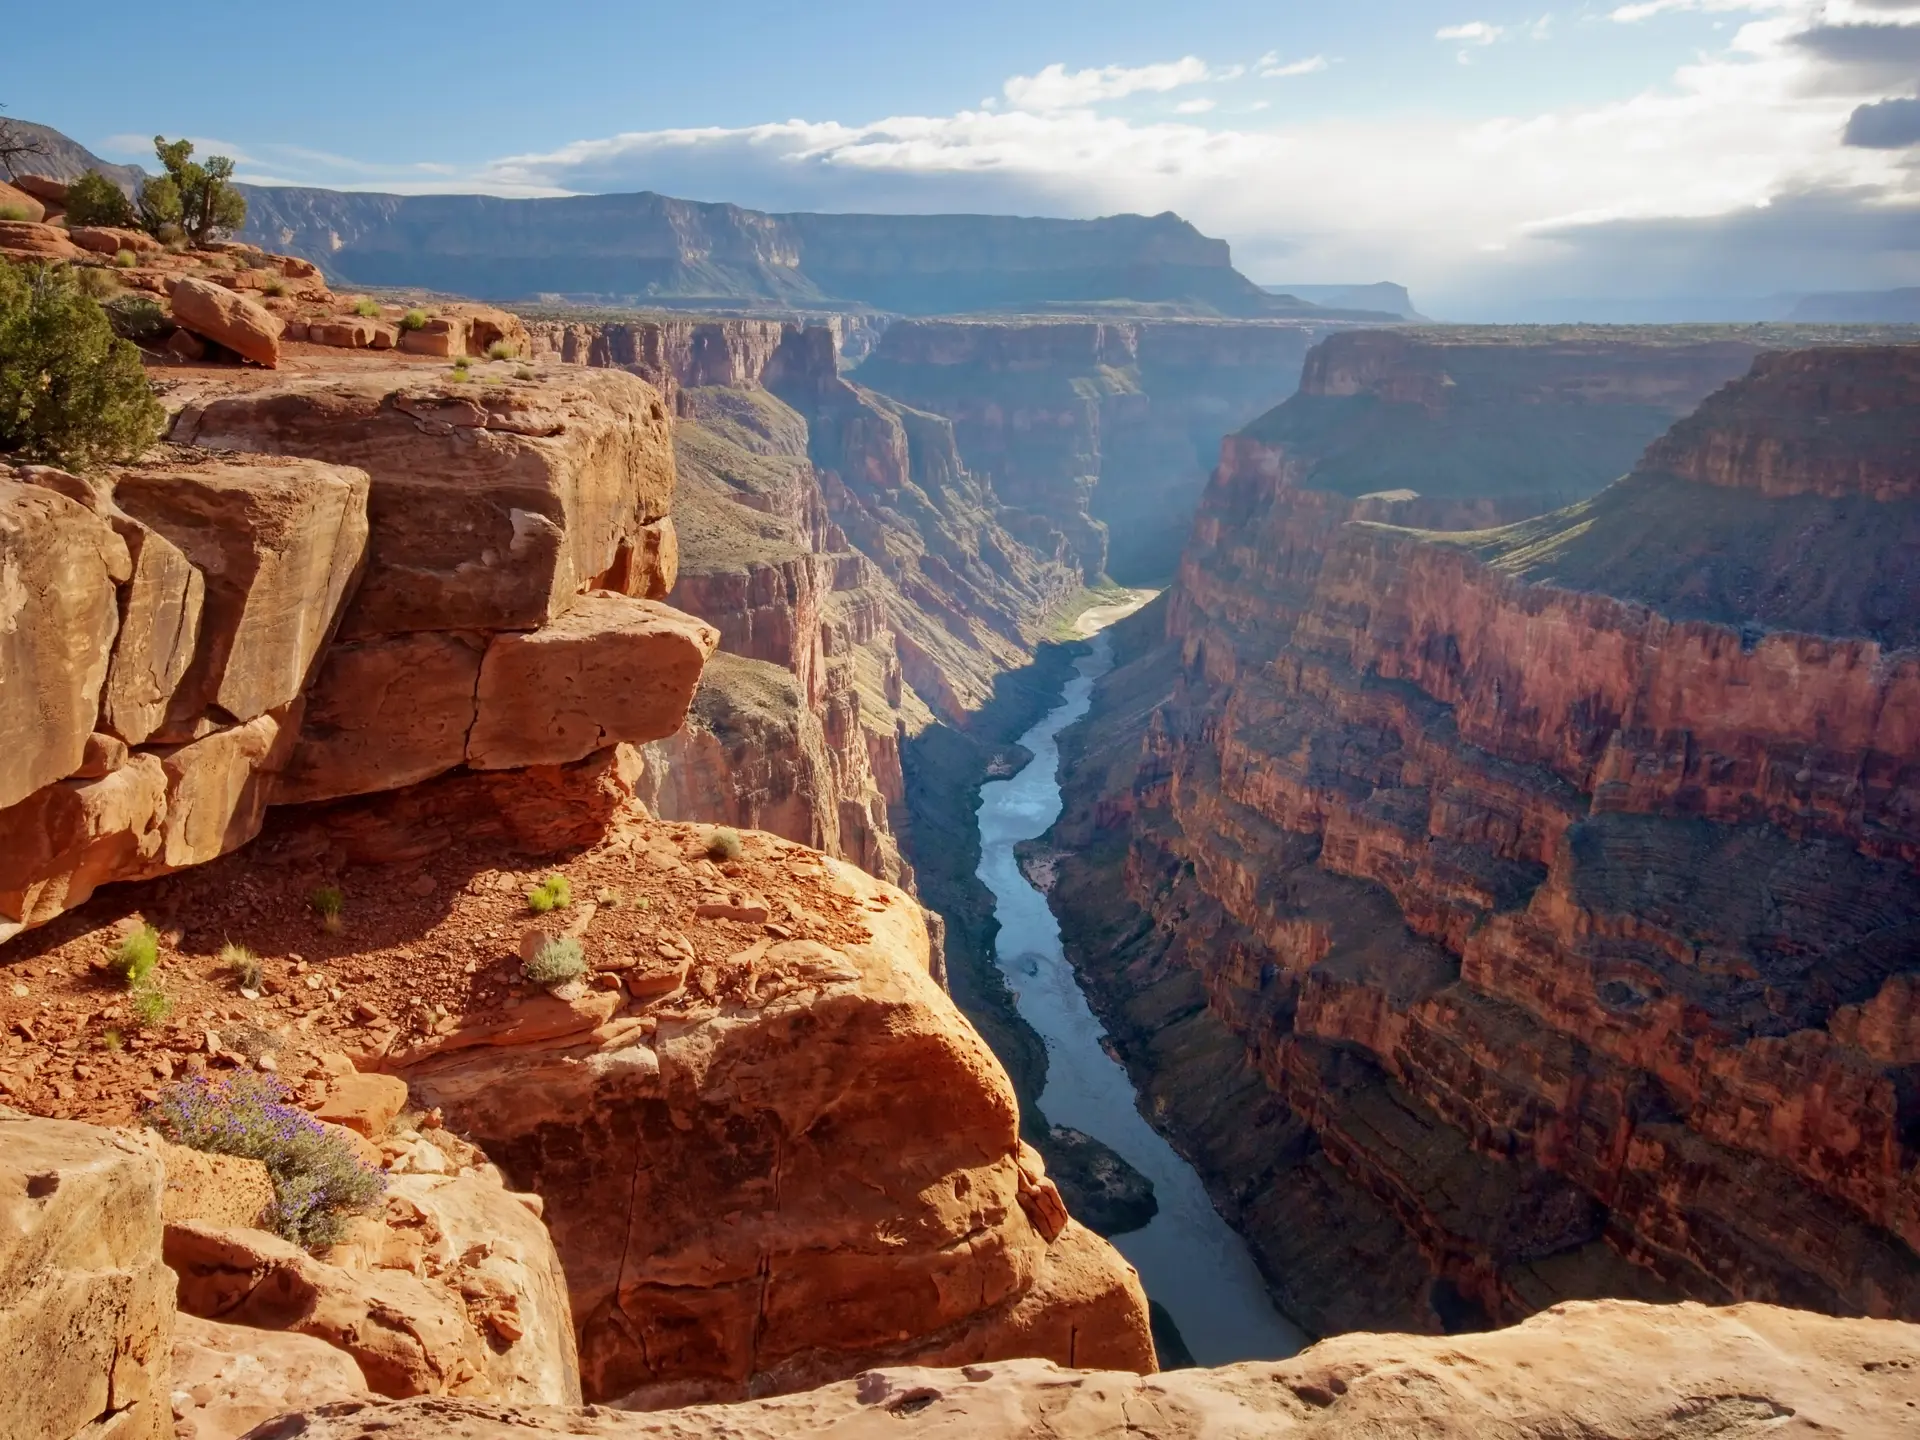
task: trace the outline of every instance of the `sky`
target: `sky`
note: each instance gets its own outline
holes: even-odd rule
[[[245,180],[361,189],[542,195],[646,189],[773,210],[964,211],[1075,216],[1172,210],[1232,244],[1236,265],[1261,283],[1403,282],[1427,312],[1452,318],[1541,318],[1575,300],[1732,313],[1758,296],[1920,284],[1920,0],[1501,0],[1183,0],[1142,4],[985,0],[943,5],[846,0],[717,0],[669,5],[473,0],[457,7],[341,0],[296,11],[231,3],[92,1],[87,6],[29,5],[10,25],[0,84],[8,114],[53,125],[111,160],[150,161],[156,131],[235,156]]]

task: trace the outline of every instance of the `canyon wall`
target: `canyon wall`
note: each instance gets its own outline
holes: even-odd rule
[[[1326,328],[1284,322],[1023,320],[1019,322],[903,321],[891,327],[858,371],[859,382],[951,420],[962,457],[971,470],[989,479],[1002,501],[1038,516],[1067,536],[1075,561],[1090,581],[1107,572],[1128,583],[1149,583],[1170,574],[1220,439],[1294,393],[1306,354]]]
[[[1460,486],[1358,504],[1330,454],[1246,434],[1227,443],[1163,614],[1129,626],[1089,724],[1068,738],[1069,806],[1054,838],[1069,851],[1055,895],[1073,952],[1150,1100],[1252,1240],[1286,1309],[1313,1329],[1473,1327],[1591,1294],[1775,1300],[1846,1314],[1920,1314],[1920,1194],[1912,1110],[1915,939],[1920,936],[1920,656],[1914,652],[1920,511],[1904,484],[1916,446],[1912,351],[1866,348],[1765,355],[1650,448],[1632,474],[1587,501],[1507,527],[1448,535],[1354,518],[1407,507],[1429,524],[1479,516],[1515,495],[1532,507],[1554,490],[1515,467],[1478,493]],[[1317,390],[1391,390],[1425,406],[1435,391],[1421,365],[1337,376],[1331,355],[1307,368]],[[1402,474],[1464,475],[1447,454]],[[1640,388],[1674,398],[1658,371]]]

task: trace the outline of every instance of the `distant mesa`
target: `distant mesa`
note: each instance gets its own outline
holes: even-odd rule
[[[1392,282],[1378,282],[1370,284],[1296,284],[1270,285],[1262,287],[1274,296],[1289,297],[1326,309],[1379,312],[1408,321],[1424,323],[1429,319],[1415,308],[1406,287]]]
[[[1818,293],[1801,297],[1794,305],[1787,318],[1795,322],[1911,324],[1920,324],[1920,287],[1907,287],[1890,290]]]

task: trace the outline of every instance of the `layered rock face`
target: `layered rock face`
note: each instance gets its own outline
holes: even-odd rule
[[[860,382],[952,421],[962,457],[970,468],[990,480],[1002,500],[1040,517],[1067,536],[1077,563],[1090,580],[1108,571],[1125,582],[1144,583],[1170,574],[1220,439],[1294,393],[1306,354],[1325,329],[1302,323],[1193,321],[1094,322],[1025,320],[1004,322],[909,321],[893,325],[858,372]]]
[[[1604,1294],[1776,1300],[1844,1314],[1920,1314],[1920,1225],[1909,1084],[1920,856],[1920,661],[1912,651],[1920,511],[1895,482],[1916,442],[1909,352],[1863,349],[1766,356],[1648,450],[1636,472],[1582,505],[1505,528],[1454,536],[1349,522],[1350,499],[1310,487],[1310,463],[1283,446],[1256,467],[1232,444],[1202,508],[1159,638],[1136,630],[1073,750],[1069,813],[1058,835],[1078,849],[1055,892],[1082,964],[1135,1062],[1259,1249],[1286,1308],[1317,1330],[1387,1323],[1432,1329],[1517,1317],[1564,1298]],[[1203,1073],[1222,1098],[1211,1116],[1178,1094]],[[1376,1256],[1358,1285],[1332,1259]]]
[[[1920,1334],[1912,1324],[1828,1319],[1754,1304],[1719,1310],[1605,1302],[1566,1305],[1508,1331],[1439,1342],[1406,1336],[1344,1335],[1287,1360],[1142,1377],[1069,1371],[1031,1362],[974,1366],[961,1370],[887,1369],[801,1396],[647,1416],[517,1409],[431,1400],[378,1408],[344,1405],[302,1415],[298,1433],[319,1440],[421,1440],[455,1433],[478,1440],[557,1434],[685,1440],[726,1435],[836,1436],[888,1432],[903,1422],[928,1435],[985,1440],[1033,1436],[1099,1437],[1122,1433],[1166,1440],[1255,1435],[1323,1440],[1408,1434],[1466,1440],[1492,1435],[1530,1440],[1584,1433],[1636,1440],[1683,1436],[1827,1433],[1882,1440],[1910,1433],[1919,1399]]]
[[[749,320],[687,321],[664,318],[599,324],[534,322],[535,348],[567,363],[626,369],[658,385],[675,408],[677,605],[715,625],[728,659],[708,668],[687,729],[648,748],[643,793],[660,814],[766,828],[847,858],[886,878],[907,878],[891,814],[903,797],[900,749],[904,736],[936,718],[956,723],[990,694],[995,674],[1026,662],[1045,616],[1076,585],[1059,534],[1038,518],[1010,510],[961,463],[949,425],[842,379],[835,328]]]
[[[79,904],[106,881],[147,879],[209,860],[253,838],[269,804],[320,800],[401,787],[460,766],[488,769],[572,763],[620,742],[642,743],[677,731],[716,632],[655,600],[672,582],[672,459],[665,402],[646,383],[622,373],[574,373],[462,388],[433,369],[341,360],[270,378],[216,369],[178,372],[171,446],[145,463],[88,479],[28,466],[0,481],[0,558],[9,596],[0,702],[0,939]]]

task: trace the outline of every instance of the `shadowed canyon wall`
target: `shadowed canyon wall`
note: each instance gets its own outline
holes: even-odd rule
[[[1594,1294],[1774,1299],[1845,1314],[1920,1314],[1920,1201],[1912,1085],[1916,940],[1920,938],[1920,656],[1914,651],[1920,511],[1911,491],[1920,372],[1913,350],[1863,348],[1767,354],[1649,448],[1630,476],[1569,508],[1493,530],[1443,533],[1378,524],[1370,514],[1459,524],[1584,482],[1552,462],[1491,475],[1443,450],[1417,466],[1338,466],[1394,440],[1392,425],[1316,430],[1328,391],[1431,411],[1438,388],[1429,356],[1380,357],[1385,336],[1334,341],[1308,361],[1308,394],[1228,441],[1170,596],[1124,628],[1090,723],[1067,737],[1069,808],[1054,837],[1068,851],[1054,895],[1074,954],[1159,1117],[1192,1153],[1259,1250],[1285,1308],[1312,1328],[1474,1326]],[[1582,389],[1684,407],[1670,352],[1644,372]],[[1553,377],[1558,361],[1519,354],[1517,368]],[[1353,498],[1403,476],[1392,498]]]

